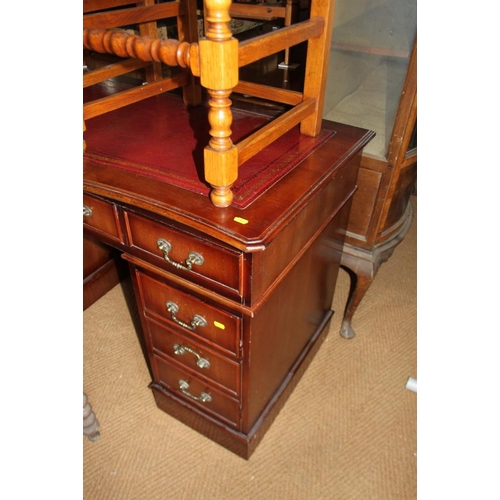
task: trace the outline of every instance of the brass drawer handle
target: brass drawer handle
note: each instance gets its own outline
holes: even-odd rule
[[[176,355],[184,355],[186,351],[194,355],[197,359],[196,363],[199,368],[210,368],[210,363],[207,359],[203,358],[197,353],[192,349],[186,346],[177,344],[173,344],[173,348]]]
[[[83,216],[86,217],[91,217],[92,215],[92,209],[89,207],[85,205],[83,205]]]
[[[192,270],[192,265],[201,265],[204,263],[204,259],[202,255],[198,253],[193,251],[189,252],[187,259],[185,261],[186,265],[174,261],[170,259],[168,255],[172,248],[171,243],[166,240],[162,238],[158,238],[157,243],[158,249],[164,253],[163,257],[167,262],[171,264],[178,269],[181,269],[189,271]]]
[[[202,392],[199,396],[195,396],[188,392],[189,386],[188,382],[184,381],[183,379],[179,380],[179,388],[182,393],[186,396],[196,401],[199,401],[204,403],[208,403],[212,401],[212,397],[208,393]]]
[[[188,324],[180,320],[176,316],[176,314],[179,310],[179,306],[175,303],[171,301],[166,302],[166,307],[167,311],[171,314],[171,319],[176,323],[182,327],[187,329],[193,331],[198,327],[204,327],[208,324],[206,320],[201,316],[197,314],[194,315],[192,321]]]

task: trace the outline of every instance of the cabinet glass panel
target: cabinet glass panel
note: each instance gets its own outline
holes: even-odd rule
[[[373,130],[378,134],[365,148],[364,154],[385,160],[404,83],[417,28],[417,0],[337,0],[331,49],[324,112],[324,118]]]

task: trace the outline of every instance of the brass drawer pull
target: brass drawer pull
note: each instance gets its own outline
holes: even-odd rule
[[[204,327],[208,324],[206,320],[201,316],[197,314],[194,315],[192,320],[191,320],[190,324],[185,323],[177,318],[176,315],[179,310],[179,306],[171,301],[166,302],[166,307],[167,311],[171,314],[171,319],[176,323],[184,328],[189,329],[187,330],[194,331],[198,327]]]
[[[178,355],[184,355],[186,351],[194,355],[197,359],[196,363],[199,368],[210,368],[210,363],[207,359],[203,358],[197,353],[192,349],[186,346],[177,344],[174,344],[173,346],[175,354]]]
[[[171,264],[178,269],[188,270],[188,271],[192,270],[192,265],[201,265],[204,263],[204,259],[202,255],[198,253],[193,251],[189,252],[187,259],[185,261],[186,265],[174,261],[170,259],[168,255],[172,248],[171,243],[166,240],[162,238],[158,238],[157,243],[158,249],[164,253],[163,257],[167,262]]]
[[[85,205],[83,205],[83,216],[86,217],[91,217],[92,215],[92,209],[89,207]]]
[[[189,386],[188,382],[184,381],[183,379],[179,380],[179,388],[182,393],[186,396],[196,401],[199,401],[204,403],[208,403],[212,401],[212,397],[208,393],[202,392],[199,396],[195,396],[188,392]]]

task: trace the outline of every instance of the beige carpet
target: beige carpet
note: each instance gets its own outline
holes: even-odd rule
[[[387,263],[382,266],[356,314],[353,324],[358,336],[351,340],[343,340],[338,333],[349,282],[346,272],[341,273],[333,306],[336,311],[329,336],[284,408],[249,461],[241,459],[157,409],[149,387],[150,377],[134,325],[136,318],[127,307],[130,290],[129,285],[116,287],[84,313],[84,383],[87,394],[101,424],[101,438],[93,443],[84,438],[84,496],[86,500],[127,499],[292,500],[403,500],[416,498],[416,429],[417,395],[405,388],[407,377],[417,378],[416,329],[416,215],[411,230]],[[416,196],[411,199],[416,212]]]

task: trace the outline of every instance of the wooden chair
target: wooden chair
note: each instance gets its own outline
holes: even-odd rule
[[[213,187],[209,197],[216,207],[228,207],[234,198],[231,187],[238,178],[238,168],[244,168],[244,163],[278,138],[299,124],[301,134],[314,137],[320,133],[334,9],[332,0],[312,0],[310,4],[310,16],[307,20],[240,42],[232,36],[229,25],[235,7],[230,0],[204,0],[206,36],[198,40],[196,0],[182,0],[157,3],[152,0],[133,2],[129,0],[84,0],[83,45],[86,50],[119,56],[122,60],[91,72],[83,77],[86,86],[142,68],[147,70],[147,84],[84,104],[84,122],[102,114],[164,92],[182,88],[184,101],[188,106],[201,103],[201,87],[205,89],[208,96],[210,139],[204,150],[204,179]],[[301,92],[275,88],[259,84],[239,81],[239,68],[303,42],[307,42],[307,54],[304,86]],[[235,145],[231,138],[232,117],[230,96],[233,91],[288,105],[290,109]],[[180,38],[164,40],[158,37],[156,29],[157,20],[176,17]],[[180,69],[172,75],[162,77],[161,64]],[[116,30],[130,25],[138,26],[138,35]]]

